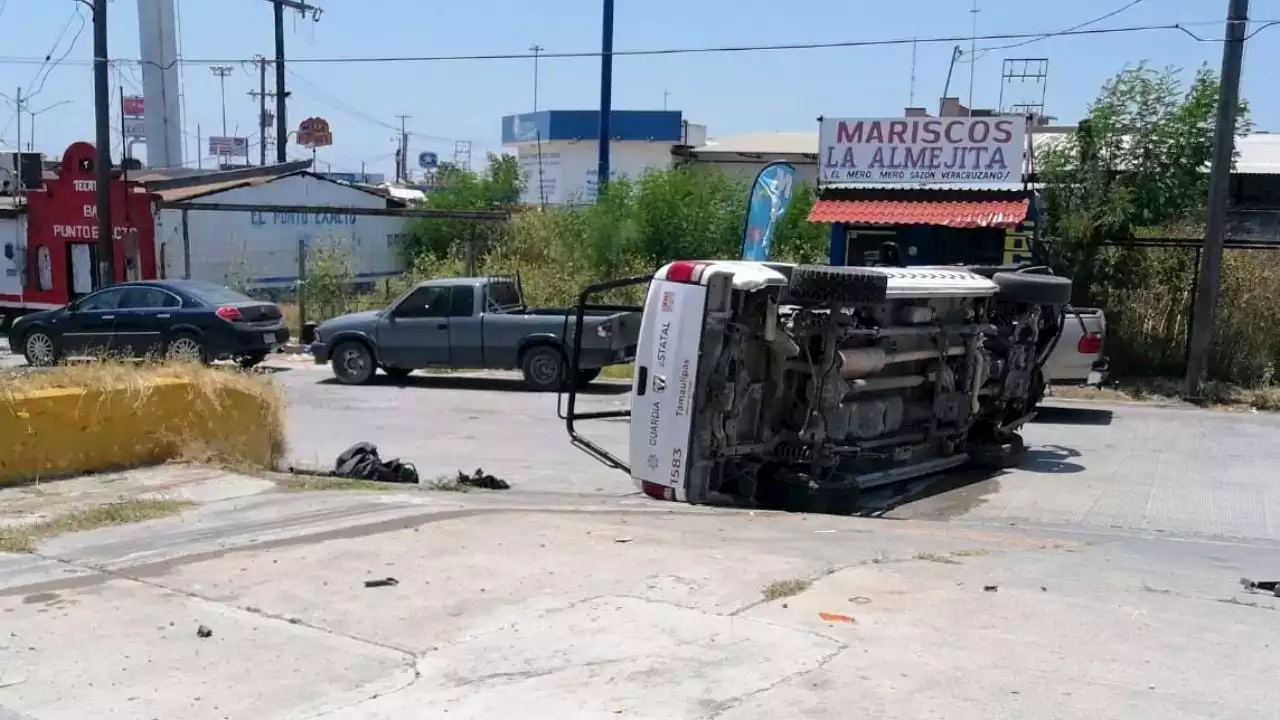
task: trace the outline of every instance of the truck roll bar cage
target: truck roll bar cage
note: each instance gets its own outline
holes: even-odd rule
[[[615,279],[590,285],[581,292],[576,305],[567,309],[565,319],[565,328],[567,332],[571,312],[574,317],[574,327],[570,352],[567,390],[562,390],[557,397],[557,413],[559,418],[565,420],[566,429],[574,446],[609,467],[631,473],[629,464],[600,445],[579,433],[576,427],[576,421],[631,418],[631,409],[582,412],[577,411],[578,386],[572,379],[577,377],[582,351],[582,339],[586,314],[593,311],[644,313],[644,306],[601,303],[590,303],[591,297],[610,291],[642,284],[646,285],[652,280],[653,274]],[[562,406],[562,399],[566,394],[568,399]]]

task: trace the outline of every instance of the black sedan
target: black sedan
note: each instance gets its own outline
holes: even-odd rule
[[[209,282],[185,280],[131,282],[115,285],[90,293],[61,308],[26,315],[14,322],[8,334],[12,351],[23,353],[30,366],[48,366],[68,357],[100,355],[137,358],[154,357],[204,362],[233,358],[246,368],[255,365],[289,339],[289,332],[275,303],[257,301],[226,287]]]

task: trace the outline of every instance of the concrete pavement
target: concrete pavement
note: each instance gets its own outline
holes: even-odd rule
[[[179,517],[55,538],[32,556],[0,556],[0,718],[152,717],[215,718],[753,718],[938,717],[987,720],[1067,717],[1257,718],[1280,703],[1277,598],[1240,592],[1241,575],[1274,574],[1280,543],[1184,539],[928,522],[711,510],[630,498],[523,493],[354,492],[280,493],[254,479],[218,476],[197,468],[161,468],[106,478],[119,496],[153,493],[203,499],[204,505]],[[773,582],[812,581],[797,595],[766,600],[760,591]],[[87,488],[45,496],[49,511],[83,497]],[[366,589],[364,580],[389,576],[399,584]]]
[[[1232,537],[1280,539],[1280,438],[1280,414],[1234,413],[1138,404],[1107,405],[1052,400],[1024,434],[1032,449],[1021,468],[930,500],[898,506],[903,497],[887,498],[890,517],[1073,526],[1107,530],[1115,528]],[[526,392],[515,374],[413,375],[401,385],[381,376],[373,386],[338,386],[327,369],[297,361],[276,375],[290,397],[289,436],[292,457],[299,463],[328,467],[342,449],[363,439],[377,444],[386,456],[399,456],[415,464],[425,477],[481,467],[517,483],[522,490],[620,496],[635,490],[625,475],[605,468],[571,446],[562,421],[557,419],[556,396]],[[583,422],[579,429],[626,458],[628,424],[616,421]],[[601,383],[581,399],[585,409],[625,408],[629,400],[625,383]],[[915,485],[917,490],[935,490],[934,485],[981,479],[952,476]]]

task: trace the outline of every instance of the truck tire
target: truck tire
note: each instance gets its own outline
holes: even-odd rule
[[[362,341],[348,340],[340,343],[332,349],[331,364],[335,377],[342,383],[348,385],[359,385],[366,384],[373,378],[376,366],[369,348]]]
[[[997,297],[1009,301],[1034,305],[1064,305],[1070,302],[1072,294],[1072,283],[1070,279],[1052,275],[1028,273],[1006,272],[997,272],[992,277],[992,281],[1000,288]]]
[[[558,392],[564,389],[567,372],[567,367],[560,349],[551,345],[535,345],[526,349],[522,354],[520,363],[525,382],[534,390],[540,392]]]
[[[792,270],[788,295],[792,301],[804,304],[845,305],[870,304],[884,301],[887,294],[887,275],[862,268],[813,265],[799,265]]]

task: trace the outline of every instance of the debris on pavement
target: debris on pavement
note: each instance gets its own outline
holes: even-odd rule
[[[984,592],[997,592],[1000,586],[996,585],[986,585],[982,588]]]
[[[398,585],[398,580],[393,577],[387,577],[385,578],[368,580],[364,581],[364,587],[369,588],[388,587]]]
[[[460,470],[458,471],[457,480],[459,485],[484,489],[497,490],[506,490],[510,488],[510,484],[506,481],[484,472],[481,468],[477,468],[474,472],[468,475]]]
[[[851,624],[856,624],[856,619],[851,616],[838,613],[824,612],[819,612],[820,619],[827,622],[835,622]]]
[[[619,537],[614,539],[614,543],[630,543],[633,539],[630,537]]]
[[[415,467],[396,458],[381,460],[376,445],[366,442],[360,442],[351,446],[337,457],[333,470],[328,474],[332,476],[352,479],[405,484],[419,484],[419,476]]]
[[[213,632],[210,628],[202,624],[197,628],[196,633],[198,637],[203,638],[208,638],[212,636]]]
[[[1280,581],[1255,581],[1245,578],[1241,578],[1240,582],[1244,589],[1250,592],[1269,592],[1280,598]]]

